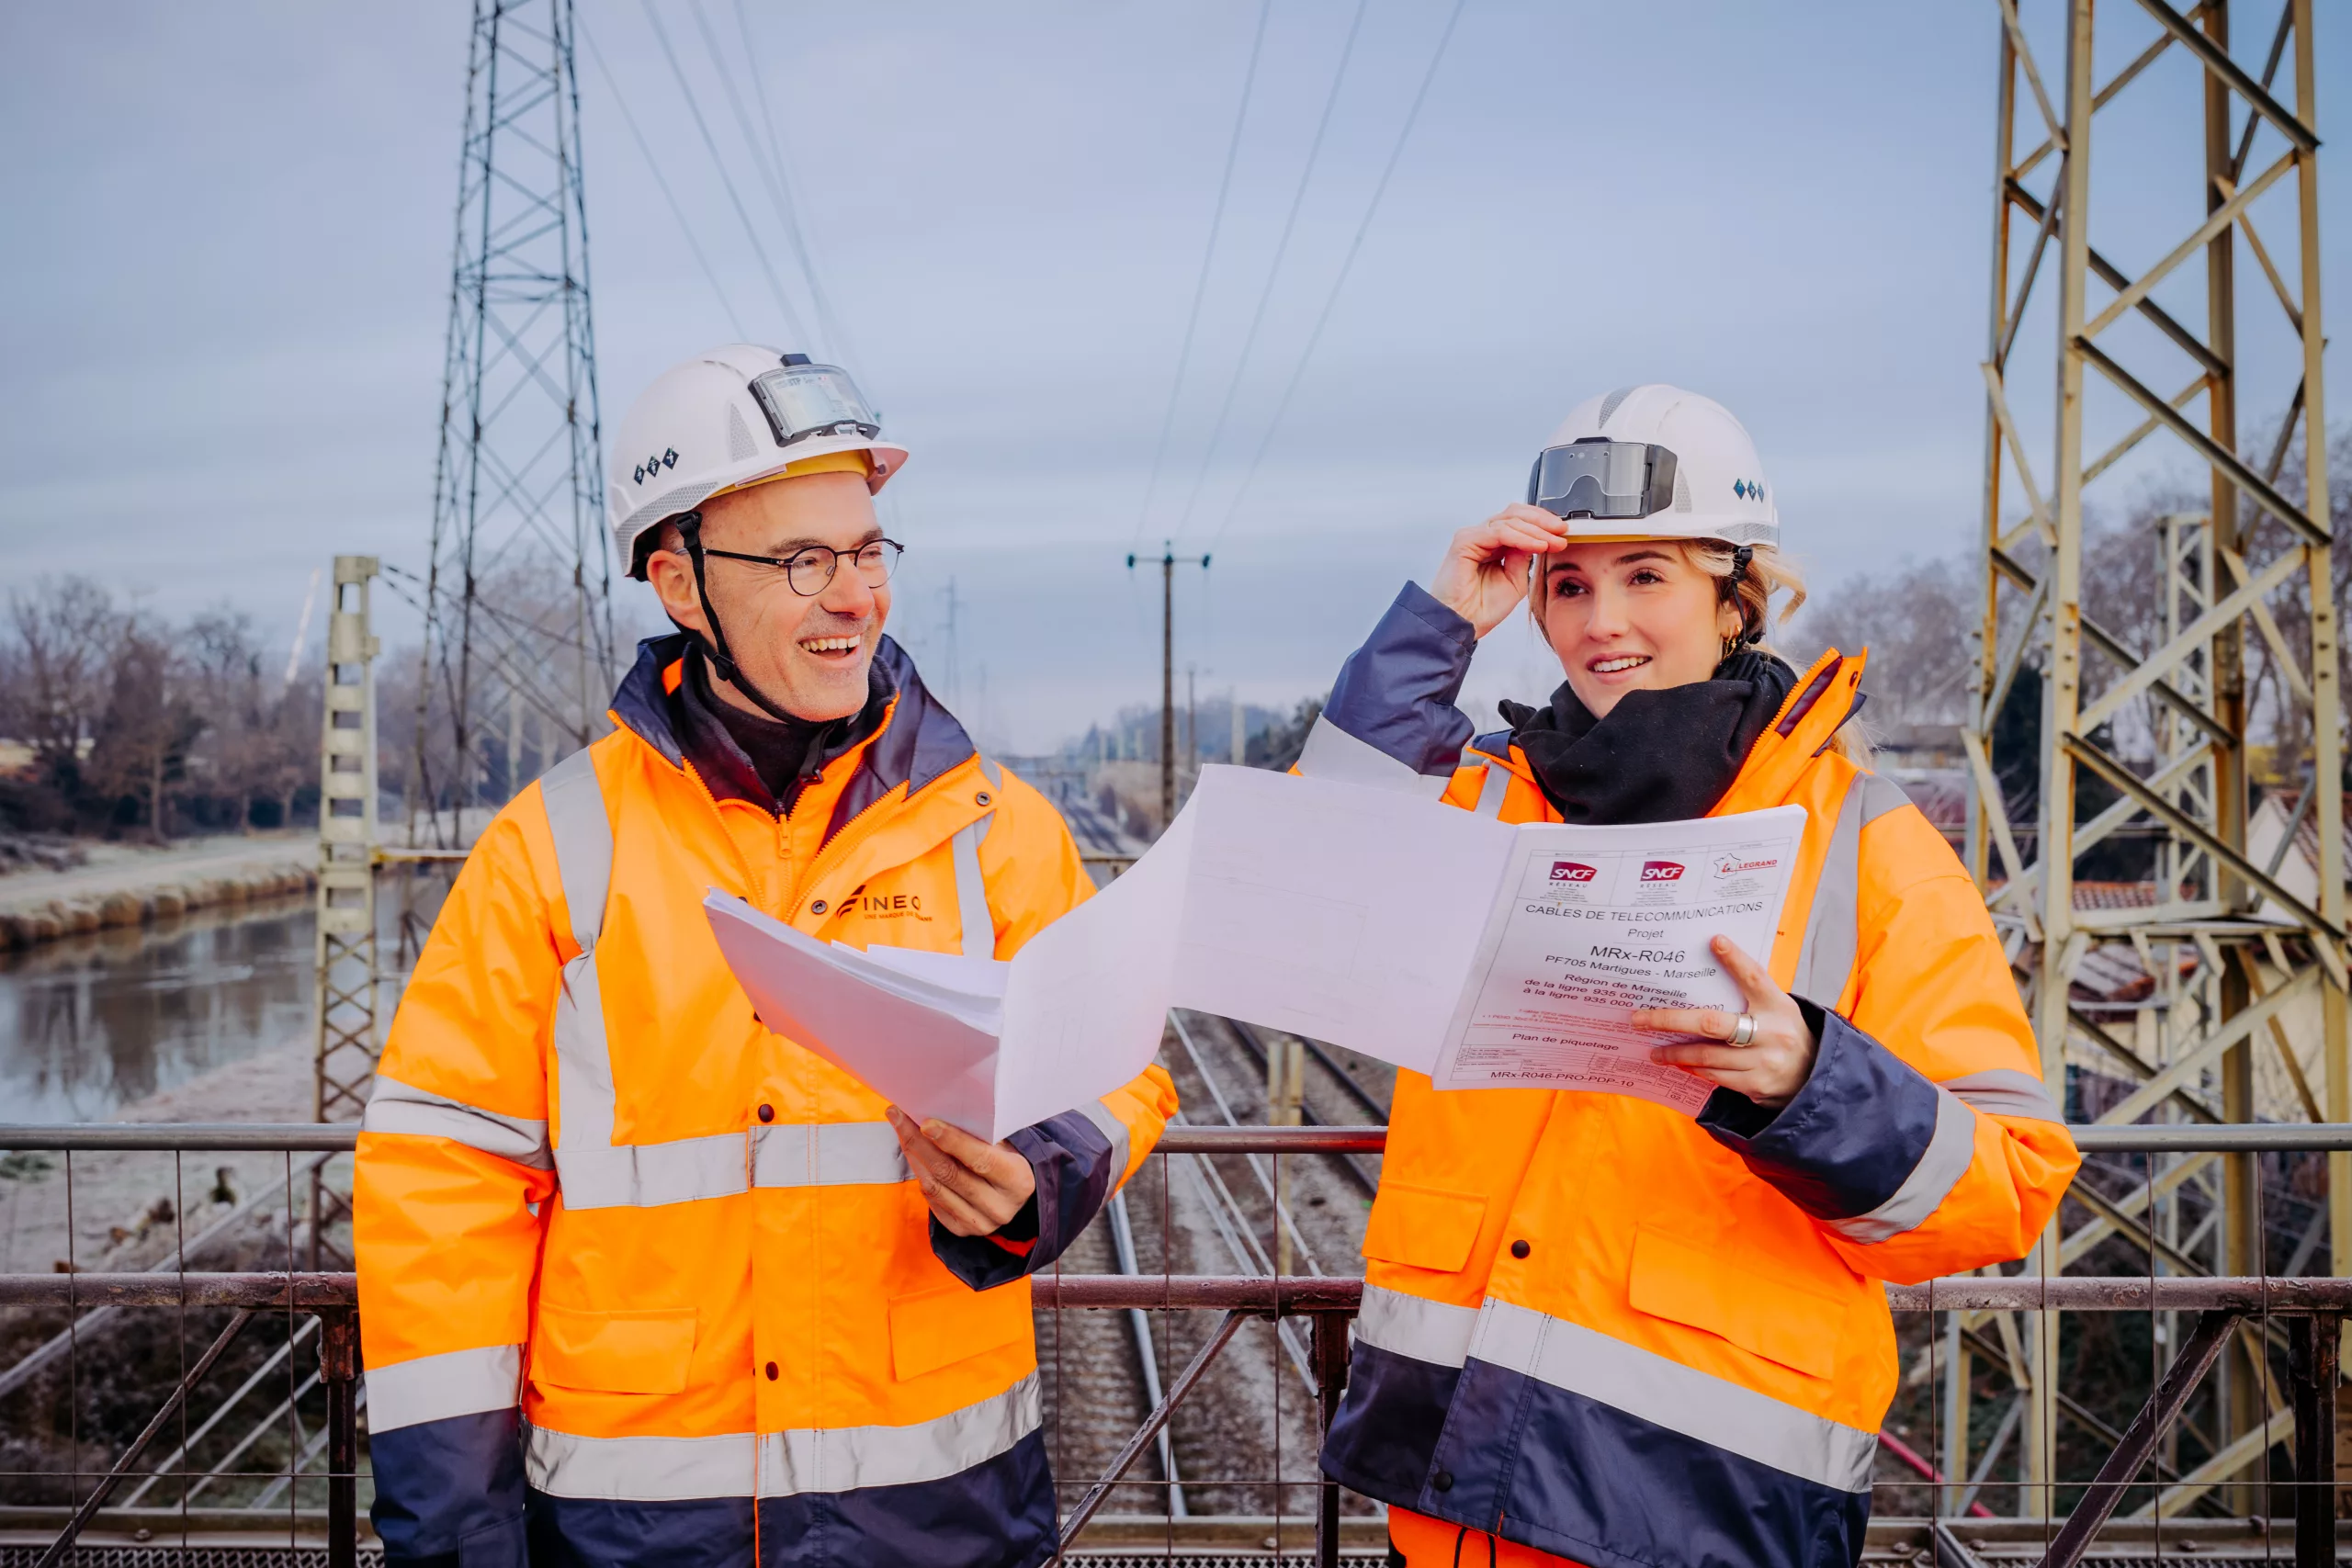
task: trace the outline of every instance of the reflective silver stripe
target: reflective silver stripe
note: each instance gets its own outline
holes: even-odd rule
[[[547,1121],[511,1117],[475,1107],[404,1084],[378,1072],[362,1120],[363,1132],[444,1137],[480,1151],[543,1170],[551,1166]]]
[[[1001,1456],[1042,1425],[1042,1399],[1038,1376],[1032,1371],[1002,1393],[941,1417],[910,1426],[788,1430],[761,1438],[759,1494],[762,1497],[843,1491],[943,1480]]]
[[[1479,1318],[1479,1309],[1432,1302],[1399,1291],[1365,1284],[1355,1326],[1356,1342],[1434,1365],[1458,1368],[1464,1364]]]
[[[1933,1214],[1973,1161],[1975,1114],[1944,1086],[1937,1087],[1938,1117],[1927,1149],[1897,1191],[1869,1213],[1849,1219],[1825,1222],[1828,1228],[1859,1244],[1875,1244],[1915,1229]]]
[[[1816,880],[1791,993],[1834,1010],[1841,998],[1859,948],[1858,914],[1860,829],[1866,792],[1859,786],[1867,774],[1850,782],[1842,800],[1827,850]]]
[[[995,954],[995,930],[978,856],[979,848],[994,819],[993,808],[953,835],[951,845],[962,931],[962,953],[967,956],[993,958]]]
[[[543,802],[557,852],[560,879],[576,941],[583,953],[593,949],[601,929],[612,873],[614,834],[589,750],[582,748],[558,762],[539,780]]]
[[[896,1134],[887,1122],[760,1126],[753,1128],[752,1185],[762,1188],[892,1184],[910,1179],[910,1172]]]
[[[1487,759],[1484,763],[1484,776],[1478,799],[1474,808],[1475,815],[1489,818],[1498,818],[1510,782],[1510,773],[1501,763]]]
[[[831,1493],[944,1480],[1001,1455],[1043,1424],[1038,1378],[1032,1372],[1002,1393],[933,1420],[905,1426],[793,1429],[763,1435],[739,1433],[696,1438],[648,1437],[591,1438],[535,1427],[526,1429],[525,1453],[528,1480],[537,1489],[554,1495],[621,1501],[678,1501],[702,1498]]]
[[[1111,1178],[1114,1187],[1125,1179],[1131,1156],[1131,1141],[1127,1126],[1108,1106],[1106,1102],[1098,1099],[1077,1108],[1104,1136],[1112,1146]]]
[[[1875,773],[1862,773],[1854,783],[1862,795],[1861,824],[1867,826],[1887,814],[1911,803],[1906,792],[1894,781]]]
[[[911,1179],[903,1150],[887,1122],[763,1125],[740,1133],[641,1145],[559,1149],[555,1157],[566,1208],[645,1207],[741,1194],[751,1189],[895,1184]]]
[[[512,1408],[518,1400],[522,1347],[518,1345],[502,1345],[423,1357],[386,1366],[370,1366],[364,1371],[369,1427],[377,1433],[456,1416]]]
[[[2064,1115],[2041,1079],[2029,1073],[2009,1069],[1990,1069],[1943,1081],[1942,1087],[1979,1111],[1996,1116],[2064,1123]]]
[[[555,1159],[563,1205],[572,1211],[618,1207],[650,1207],[740,1194],[748,1190],[749,1142],[745,1134],[736,1133],[644,1145],[602,1145],[565,1143],[556,1149]]]
[[[1336,782],[1414,793],[1432,801],[1441,799],[1452,777],[1429,777],[1335,726],[1328,717],[1318,716],[1306,742],[1297,765],[1301,774]]]
[[[1490,1298],[1480,1310],[1469,1358],[1517,1372],[1763,1465],[1842,1492],[1868,1492],[1877,1444],[1876,1434],[1820,1417],[1750,1389],[1548,1314]]]

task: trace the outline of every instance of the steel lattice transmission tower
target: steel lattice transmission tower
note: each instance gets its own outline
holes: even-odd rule
[[[1982,533],[1983,615],[1964,743],[1974,780],[1967,853],[2008,941],[2053,1088],[2073,1062],[2129,1086],[2099,1120],[2258,1120],[2257,1068],[2291,1077],[2299,1118],[2352,1120],[2346,1050],[2342,720],[2324,411],[2312,0],[2117,3],[1996,0],[2000,45]],[[2142,1249],[2151,1271],[2253,1274],[2286,1265],[2264,1253],[2262,1195],[2253,1156],[2196,1156],[2150,1170],[2146,1192],[2062,1238],[2054,1225],[2030,1267],[2056,1274],[2110,1235]],[[2120,543],[2154,563],[2160,603],[2135,630],[2103,625],[2086,607],[2085,500],[2103,475],[2150,457],[2194,474],[2195,498]],[[2223,1361],[2217,1453],[2199,1473],[2209,1483],[2265,1473],[2270,1382],[2249,1338]],[[2038,1314],[2022,1343],[2024,1508],[2049,1509],[2055,1449],[2055,1314]],[[2077,901],[2078,861],[2127,828],[2151,844],[2149,896],[2109,908]],[[2126,944],[2154,981],[2136,1013],[2094,1015],[2069,994],[2086,954]],[[2297,802],[2276,854],[2249,846],[2249,781],[2267,766],[2268,786]],[[2352,1273],[2352,1157],[2329,1156],[2332,1273]],[[2316,888],[2284,886],[2280,860],[2304,821],[2316,826]],[[2035,819],[2012,823],[1998,768],[2039,792]],[[2178,1199],[2195,1191],[2219,1220],[2197,1239],[2178,1225]],[[2038,754],[1994,755],[2006,712],[2011,739],[2038,723]],[[1947,1413],[1946,1451],[1968,1455],[1967,1399]],[[1952,1392],[1966,1390],[1970,1357],[1955,1314]]]
[[[412,836],[428,810],[436,842],[462,839],[461,819],[442,812],[503,800],[560,754],[589,741],[600,727],[615,657],[605,540],[571,0],[475,0],[429,569],[424,592],[427,628],[409,795]],[[527,721],[533,766],[524,768]]]

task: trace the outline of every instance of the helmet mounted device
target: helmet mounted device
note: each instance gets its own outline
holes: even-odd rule
[[[811,362],[807,355],[784,355],[782,367],[751,378],[748,388],[766,418],[778,448],[789,448],[807,440],[826,436],[853,436],[870,440],[879,434],[881,423],[844,369]]]
[[[1670,509],[1674,502],[1678,460],[1674,451],[1656,444],[1615,441],[1601,437],[1584,437],[1566,445],[1548,447],[1539,454],[1531,471],[1526,502],[1565,519],[1582,515],[1598,520],[1639,520]]]

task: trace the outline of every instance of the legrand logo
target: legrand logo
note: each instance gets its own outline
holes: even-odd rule
[[[1671,881],[1680,879],[1686,868],[1680,863],[1665,861],[1650,861],[1645,863],[1640,873],[1640,880],[1645,883]]]
[[[1758,860],[1744,860],[1735,854],[1725,853],[1717,856],[1712,864],[1713,873],[1719,877],[1772,869],[1778,865],[1777,858]]]
[[[1569,861],[1555,861],[1551,866],[1550,880],[1554,882],[1568,882],[1580,883],[1592,881],[1597,874],[1594,866]]]

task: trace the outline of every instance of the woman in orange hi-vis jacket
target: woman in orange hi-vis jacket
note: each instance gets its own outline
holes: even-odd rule
[[[1051,1264],[1144,1159],[1176,1107],[1172,1084],[1156,1066],[1114,1092],[988,1145],[938,1122],[918,1129],[865,1085],[762,1025],[720,954],[701,903],[717,887],[820,940],[1006,958],[1091,891],[1067,827],[1040,793],[987,760],[884,631],[896,544],[883,536],[869,497],[906,459],[838,368],[741,344],[694,357],[654,382],[618,427],[607,489],[618,558],[651,584],[681,630],[646,641],[612,702],[613,730],[516,795],[474,844],[401,1001],[357,1144],[355,1227],[378,1528],[390,1568],[599,1568],[1034,1567],[1057,1553],[1028,1276]]]
[[[1633,1097],[1523,1089],[1436,1092],[1422,1074],[1399,1073],[1382,1180],[1363,1244],[1367,1278],[1349,1387],[1321,1458],[1326,1473],[1389,1505],[1394,1562],[1589,1564],[1597,1568],[1818,1568],[1860,1558],[1879,1427],[1899,1375],[1883,1281],[1911,1281],[2024,1255],[2051,1216],[2079,1157],[2039,1073],[2036,1045],[1982,899],[1946,843],[1852,738],[1863,660],[1832,650],[1798,673],[1761,647],[1773,592],[1803,591],[1778,551],[1779,518],[1747,434],[1720,405],[1672,387],[1648,384],[1581,404],[1535,464],[1527,502],[1457,535],[1429,592],[1409,584],[1341,672],[1299,765],[1313,775],[1404,788],[1506,821],[1646,822],[1801,805],[1810,818],[1771,952],[1713,951],[1746,996],[1745,1011],[1658,1010],[1635,1021],[1660,1032],[1655,1054],[1719,1085],[1697,1119]],[[1567,678],[1544,708],[1503,705],[1510,729],[1481,737],[1453,705],[1477,640],[1525,601]]]

